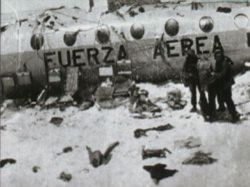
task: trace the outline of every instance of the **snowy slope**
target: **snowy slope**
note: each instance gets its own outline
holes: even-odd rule
[[[161,102],[157,103],[164,108],[162,117],[153,119],[136,119],[132,118],[126,105],[118,108],[109,110],[98,110],[96,106],[82,112],[78,108],[70,107],[63,112],[57,109],[43,110],[27,108],[16,111],[7,109],[1,117],[1,126],[6,126],[6,130],[1,130],[1,158],[15,158],[18,163],[1,168],[1,187],[32,187],[36,186],[43,187],[81,186],[92,187],[136,187],[155,186],[148,173],[141,167],[148,165],[159,163],[167,164],[167,169],[175,169],[179,171],[172,177],[164,179],[157,186],[186,187],[248,187],[250,183],[250,149],[249,145],[250,139],[250,120],[245,120],[237,124],[232,124],[225,122],[206,123],[200,115],[195,113],[189,113],[190,103],[181,111],[173,111]],[[88,155],[85,146],[104,151],[109,144],[116,141],[120,141],[120,145],[114,149],[112,158],[108,165],[104,165],[94,169],[89,163]],[[149,97],[153,100],[159,97],[165,97],[167,92],[176,88],[180,88],[185,99],[189,99],[190,95],[188,89],[179,84],[170,83],[160,86],[149,84],[140,84],[140,87],[149,90]],[[250,72],[236,78],[236,83],[233,88],[233,92],[236,103],[240,103],[250,100]],[[213,164],[203,166],[181,165],[185,159],[198,150],[206,152],[212,152],[212,156],[219,160]],[[173,152],[165,158],[155,158],[142,160],[141,153],[143,144],[148,148],[162,148],[166,147]],[[144,128],[167,124],[171,124],[176,128],[163,132],[148,132],[148,137],[134,138],[133,131],[138,128]],[[202,143],[201,147],[192,149],[179,148],[174,145],[174,141],[185,139],[191,136],[199,137]],[[72,174],[72,180],[67,182],[57,179],[62,171]],[[240,112],[249,116],[250,110],[250,103],[237,106]],[[55,116],[64,118],[60,127],[55,126],[48,121]],[[72,146],[73,152],[57,155],[66,146]],[[41,168],[36,174],[32,170],[33,165]]]

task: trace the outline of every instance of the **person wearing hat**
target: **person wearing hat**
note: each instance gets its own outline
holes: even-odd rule
[[[216,104],[215,103],[215,97],[217,96],[219,100],[218,102],[219,104],[226,103],[229,112],[232,118],[232,122],[234,122],[238,121],[240,116],[236,109],[234,102],[232,98],[232,86],[234,83],[232,68],[233,67],[231,67],[233,63],[231,59],[225,56],[223,51],[222,49],[218,49],[214,51],[215,64],[215,68],[213,72],[212,71],[212,76],[213,82],[209,85],[208,89],[209,97],[209,103],[210,117],[211,121],[213,121],[215,117]]]
[[[197,64],[198,62],[198,58],[196,55],[194,50],[193,49],[189,49],[187,52],[187,56],[183,67],[184,83],[184,84],[190,88],[191,96],[191,103],[193,107],[192,106],[191,112],[193,112],[197,111],[197,106],[196,108],[197,100],[197,96],[196,91],[197,87],[199,90],[199,76]]]

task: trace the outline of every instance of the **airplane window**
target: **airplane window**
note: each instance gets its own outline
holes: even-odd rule
[[[145,32],[144,26],[141,24],[133,24],[131,27],[130,31],[133,38],[138,39],[136,40],[142,39],[143,36]]]
[[[44,42],[44,38],[42,34],[40,33],[36,33],[38,34],[34,34],[31,38],[31,46],[34,50],[38,50],[43,46]]]
[[[179,23],[174,19],[170,19],[166,22],[165,27],[165,29],[166,33],[170,36],[174,36],[178,34],[179,30]]]
[[[235,23],[235,25],[239,28],[244,28],[248,26],[249,19],[248,18],[245,14],[239,14],[237,15],[236,15],[234,19]]]
[[[64,34],[64,38],[62,39],[64,39],[64,43],[68,46],[73,46],[74,45],[76,41],[77,35],[75,32],[67,32]]]
[[[110,32],[108,28],[109,27],[101,27],[103,28],[99,28],[96,33],[96,38],[99,43],[103,44],[107,43],[110,39]]]
[[[208,16],[203,17],[201,18],[199,23],[200,29],[204,32],[208,33],[208,32],[212,31],[213,27],[214,27],[214,23],[212,18]]]

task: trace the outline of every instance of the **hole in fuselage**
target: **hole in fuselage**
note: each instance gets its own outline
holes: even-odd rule
[[[231,13],[232,9],[231,11],[231,8],[227,7],[218,7],[217,10],[217,12],[227,13]]]

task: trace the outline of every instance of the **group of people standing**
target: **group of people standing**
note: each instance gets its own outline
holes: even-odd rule
[[[199,59],[193,50],[191,49],[187,51],[187,56],[183,68],[183,78],[184,84],[190,88],[191,96],[191,101],[192,107],[191,112],[197,112],[197,89],[200,95],[200,100],[199,102],[201,111],[206,121],[212,122],[217,120],[216,111],[224,112],[226,109],[226,105],[231,117],[231,122],[237,122],[240,118],[240,114],[236,110],[234,102],[232,98],[232,86],[234,83],[232,68],[233,63],[231,59],[224,55],[223,49],[218,49],[214,51],[215,66],[209,65],[209,68],[199,68],[199,63],[203,63]],[[218,104],[218,108],[216,108],[216,99]]]

